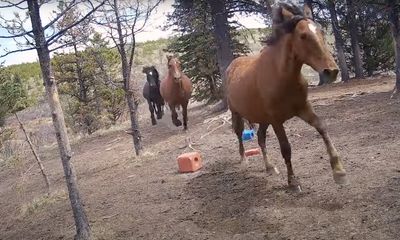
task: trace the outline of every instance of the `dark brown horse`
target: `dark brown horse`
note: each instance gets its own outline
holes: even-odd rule
[[[315,128],[321,135],[327,148],[335,182],[339,184],[345,184],[347,180],[344,168],[336,150],[326,130],[325,123],[315,114],[311,105],[307,98],[307,82],[301,74],[302,65],[307,64],[319,73],[324,82],[332,82],[337,78],[338,68],[324,40],[323,31],[313,22],[309,9],[305,9],[304,14],[297,6],[281,4],[274,10],[273,17],[274,21],[272,35],[266,42],[267,44],[258,56],[244,57],[239,57],[232,62],[226,71],[227,83],[227,95],[229,107],[232,113],[232,121],[234,130],[239,140],[239,151],[243,162],[246,163],[241,135],[244,127],[243,117],[253,123],[259,123],[258,135],[258,143],[261,149],[267,172],[279,172],[267,158],[265,140],[268,126],[272,125],[280,144],[281,152],[287,166],[288,182],[289,186],[296,190],[300,190],[300,184],[293,171],[291,161],[291,147],[288,141],[283,124],[287,120],[297,116]]]
[[[179,61],[176,57],[171,56],[167,56],[168,62],[168,73],[165,79],[161,83],[160,91],[163,98],[168,105],[172,113],[172,121],[175,126],[181,126],[182,122],[178,119],[178,115],[175,109],[180,106],[182,107],[183,123],[184,129],[187,130],[187,109],[189,100],[191,96],[192,86],[190,79],[181,71],[181,65]]]
[[[157,117],[157,119],[161,119],[164,113],[164,101],[160,93],[160,81],[158,72],[154,66],[149,66],[151,67],[143,67],[142,73],[146,74],[146,80],[147,80],[143,88],[143,95],[146,100],[147,100],[151,117],[152,125],[156,125],[157,123],[156,118],[155,120],[154,112],[156,113]]]

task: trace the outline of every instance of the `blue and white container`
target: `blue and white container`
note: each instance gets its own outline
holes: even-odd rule
[[[245,141],[253,140],[254,138],[254,130],[250,129],[249,130],[245,129],[242,133],[242,140]]]

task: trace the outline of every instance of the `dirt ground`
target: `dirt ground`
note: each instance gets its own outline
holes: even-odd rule
[[[112,131],[87,138],[73,144],[73,162],[76,169],[81,193],[95,239],[227,239],[231,240],[282,239],[400,239],[400,101],[388,99],[394,82],[391,77],[314,88],[310,89],[310,97],[318,114],[326,120],[330,134],[344,162],[350,182],[350,186],[340,187],[334,183],[323,141],[314,129],[297,119],[292,119],[285,124],[293,153],[292,161],[295,172],[302,184],[303,193],[293,193],[287,190],[286,168],[280,153],[275,135],[271,129],[268,133],[267,146],[270,158],[282,172],[277,176],[266,176],[262,159],[258,156],[252,157],[246,169],[239,162],[237,141],[229,125],[220,120],[209,123],[203,121],[217,116],[209,114],[207,106],[193,106],[189,112],[189,132],[185,133],[171,125],[168,115],[156,126],[151,126],[149,117],[142,119],[141,123],[146,150],[140,158],[133,157],[132,140],[123,130]],[[30,160],[18,167],[0,167],[0,239],[72,239],[75,231],[62,171],[56,148],[40,151],[54,191],[50,198],[41,198],[45,192],[45,186],[35,165],[27,174],[27,169],[34,163]],[[199,172],[188,174],[178,174],[176,156],[191,149],[185,148],[188,136],[202,155],[204,166]],[[256,141],[251,141],[244,147],[249,148],[257,146]]]

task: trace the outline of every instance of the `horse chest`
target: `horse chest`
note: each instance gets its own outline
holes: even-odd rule
[[[170,104],[174,105],[178,105],[186,103],[189,99],[191,95],[191,84],[189,79],[185,77],[185,78],[182,79],[182,85],[177,84],[175,83],[170,79],[164,80],[161,86],[161,94],[164,100]]]

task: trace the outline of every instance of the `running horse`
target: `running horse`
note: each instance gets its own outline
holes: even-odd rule
[[[184,130],[187,130],[187,108],[191,95],[192,89],[192,85],[190,80],[181,70],[181,64],[177,57],[171,56],[167,56],[168,64],[168,73],[166,77],[161,82],[161,86],[160,88],[162,97],[167,103],[172,113],[172,121],[175,126],[181,126],[182,122],[178,119],[178,115],[175,108],[182,107],[183,122]]]
[[[239,141],[239,151],[243,164],[247,164],[244,154],[244,149],[241,136],[244,128],[243,118],[252,123],[259,123],[259,128],[257,132],[258,142],[261,149],[267,173],[279,173],[278,169],[268,160],[266,153],[266,133],[268,126],[272,125],[279,142],[282,155],[286,163],[289,188],[296,191],[301,191],[300,182],[293,172],[291,161],[291,148],[283,125],[285,121],[294,117],[298,117],[316,129],[322,137],[326,146],[329,157],[334,179],[337,184],[347,184],[347,179],[345,170],[336,150],[327,132],[325,123],[315,113],[307,97],[308,84],[301,73],[302,64],[307,64],[317,71],[324,82],[332,82],[336,79],[338,72],[338,67],[329,51],[324,39],[324,34],[317,24],[312,20],[310,8],[305,7],[304,12],[296,6],[281,3],[273,10],[273,33],[266,41],[266,45],[257,56],[247,56],[236,58],[228,67],[226,71],[227,96],[229,108],[232,114],[232,124]]]
[[[143,68],[142,72],[147,75],[146,76],[147,80],[143,88],[143,95],[144,97],[147,101],[149,106],[149,110],[151,114],[151,117],[152,125],[156,125],[157,123],[156,118],[155,120],[154,112],[156,113],[157,117],[157,119],[161,119],[163,115],[164,111],[164,101],[160,93],[160,81],[158,72],[154,66],[149,66],[151,67],[143,67]]]

